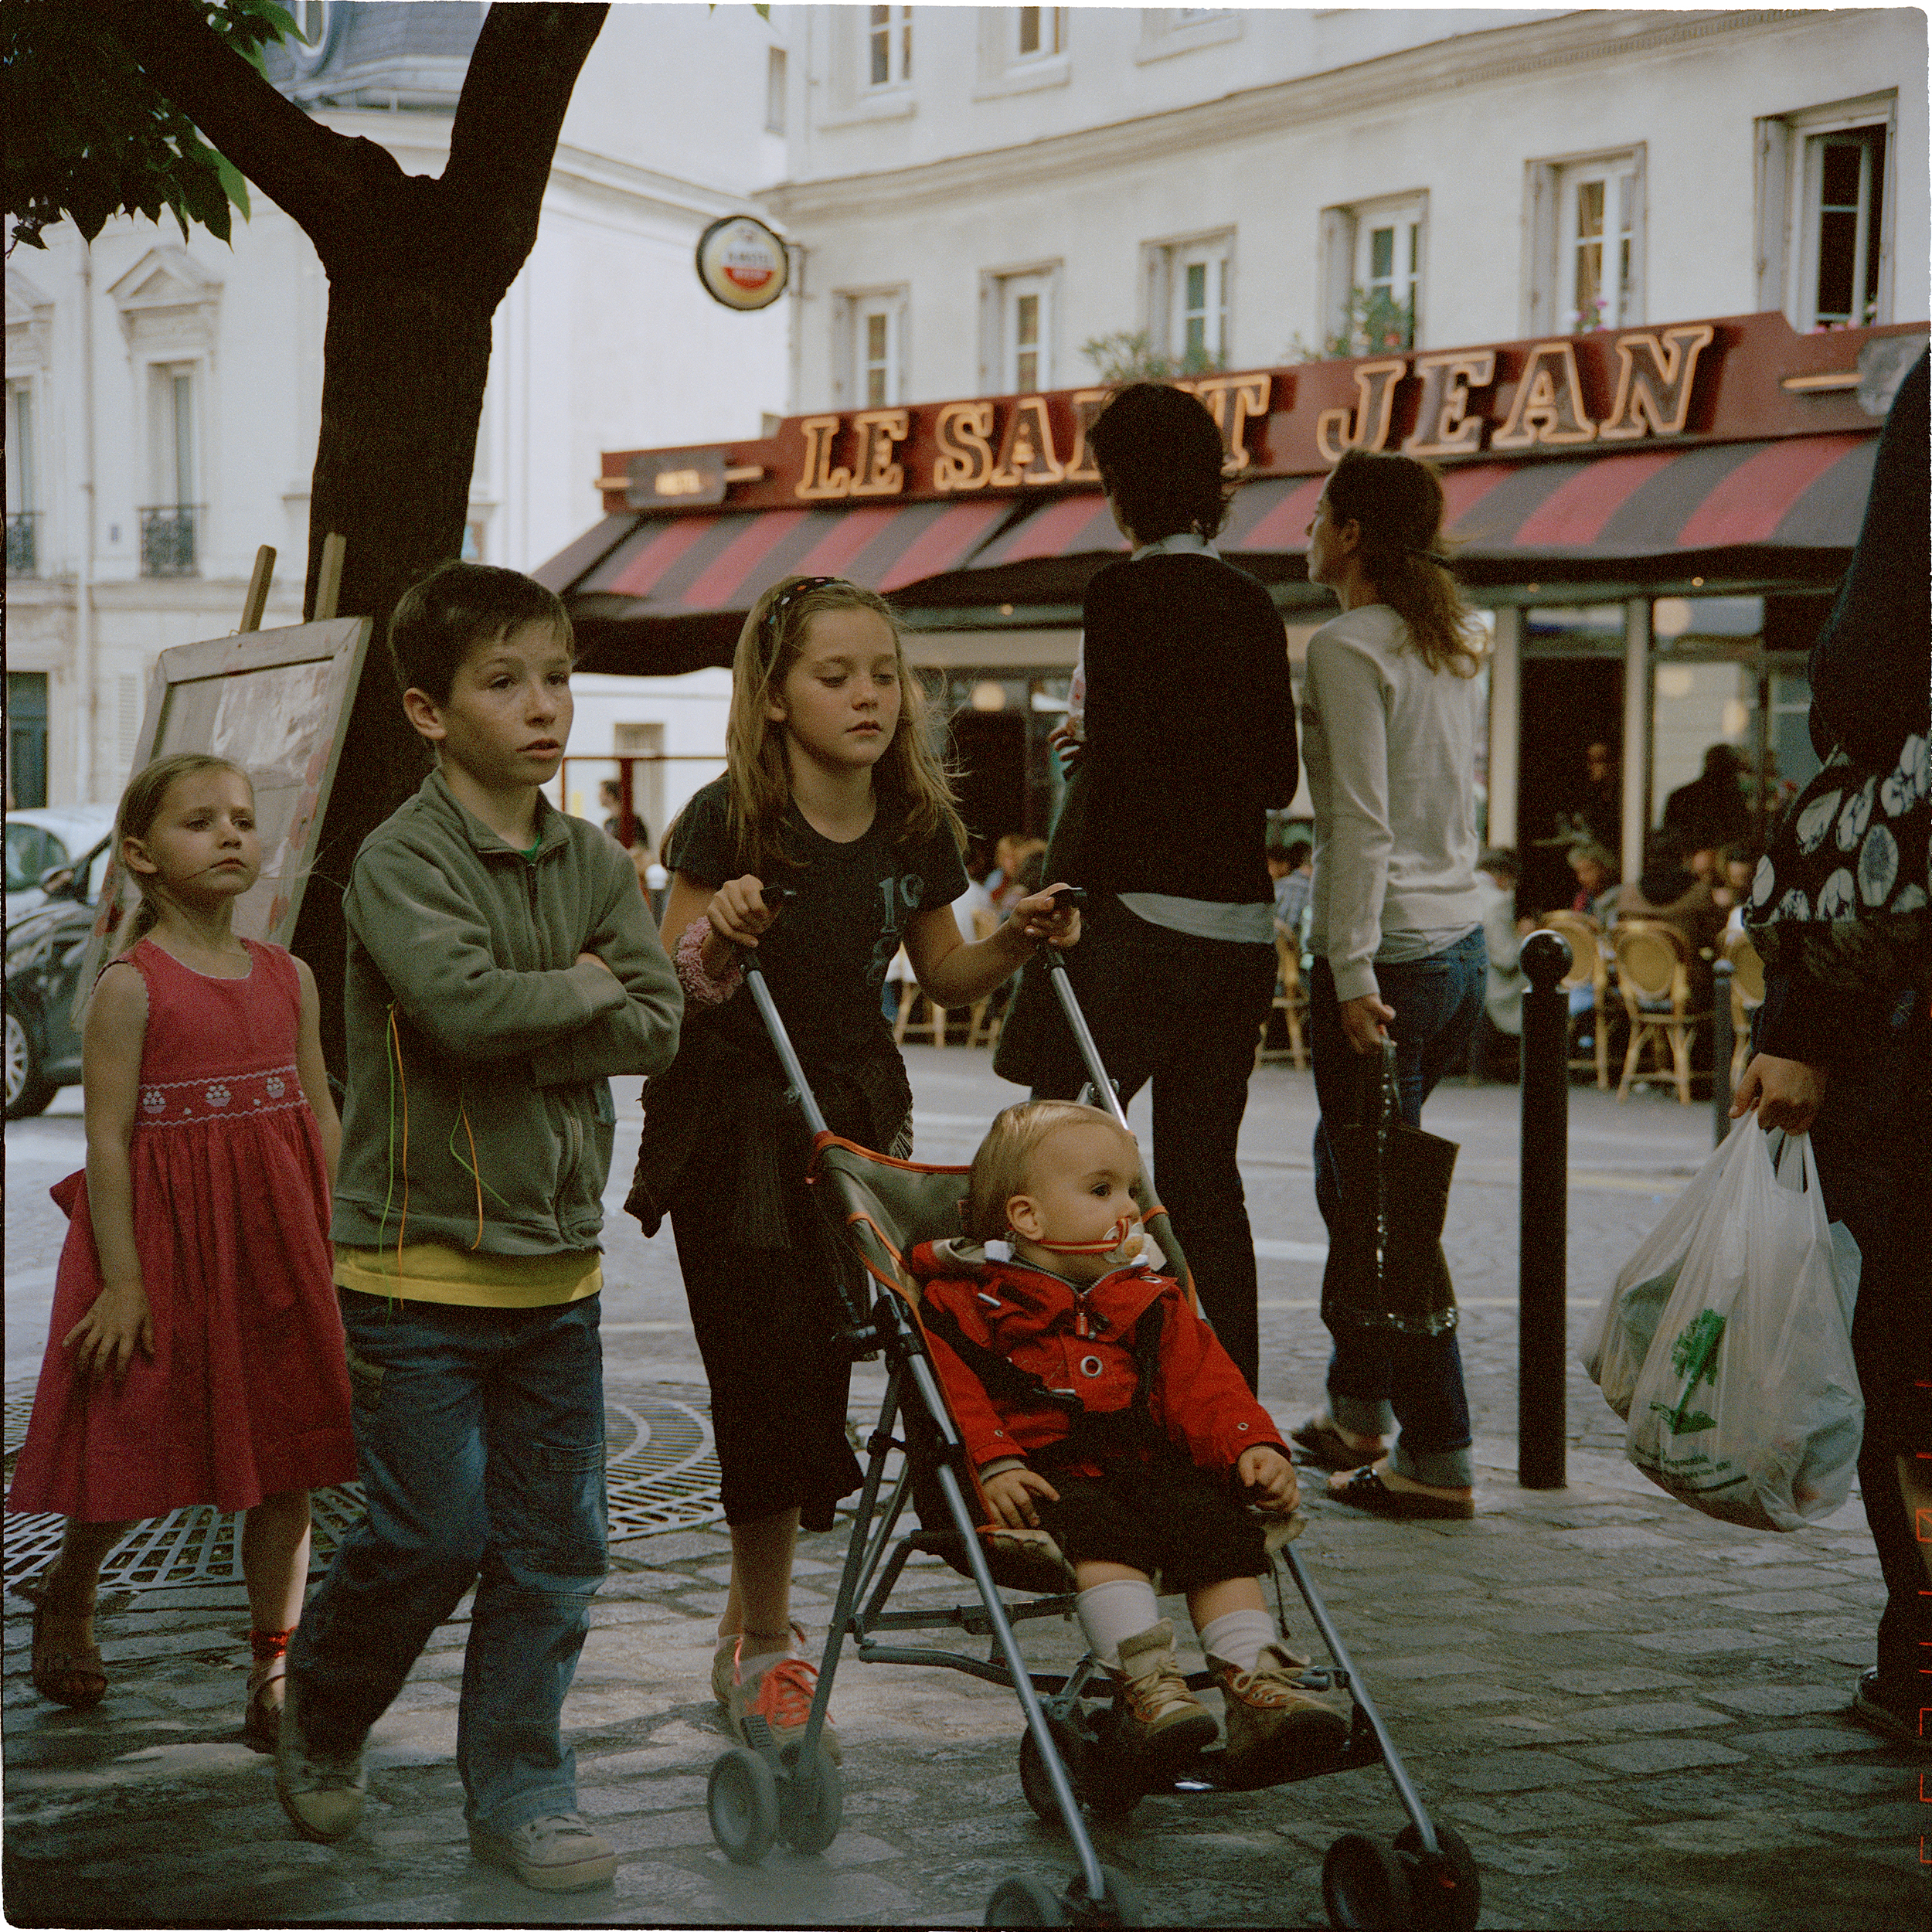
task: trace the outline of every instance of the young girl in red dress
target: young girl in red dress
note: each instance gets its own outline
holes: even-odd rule
[[[87,1709],[107,1689],[92,1617],[101,1563],[135,1521],[199,1504],[244,1512],[240,1547],[253,1629],[244,1735],[257,1750],[272,1750],[281,1702],[282,1654],[303,1602],[309,1543],[308,1490],[354,1477],[348,1379],[326,1229],[339,1131],[320,1050],[316,988],[308,968],[281,948],[236,937],[232,912],[262,867],[252,787],[245,772],[214,757],[179,753],[151,763],[131,781],[117,815],[118,852],[141,894],[128,947],[100,976],[83,1034],[87,1167],[53,1190],[72,1220],[59,1267],[47,1352],[8,1506],[67,1517],[62,1546],[35,1604],[32,1671],[36,1689],[56,1703]]]

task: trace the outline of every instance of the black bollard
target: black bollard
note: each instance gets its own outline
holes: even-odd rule
[[[1519,961],[1529,985],[1522,1002],[1519,1294],[1519,1481],[1526,1488],[1563,1488],[1566,1485],[1566,1208],[1568,1056],[1568,1002],[1560,983],[1573,964],[1570,944],[1556,932],[1539,930],[1523,940]]]
[[[1713,1146],[1721,1145],[1727,1136],[1731,1124],[1729,1116],[1732,1099],[1731,1066],[1735,1043],[1732,1007],[1733,965],[1728,959],[1719,957],[1713,964],[1713,978],[1712,1094]]]

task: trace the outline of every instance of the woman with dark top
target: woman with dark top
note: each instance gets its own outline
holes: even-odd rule
[[[1218,1337],[1253,1388],[1259,1360],[1256,1267],[1236,1149],[1259,1032],[1270,1010],[1276,971],[1272,883],[1266,864],[1267,811],[1289,805],[1298,782],[1293,705],[1283,623],[1261,584],[1219,560],[1212,543],[1226,514],[1221,436],[1204,405],[1181,390],[1142,383],[1119,390],[1093,425],[1089,441],[1114,517],[1131,553],[1094,577],[1084,601],[1083,768],[1048,870],[1092,893],[1083,943],[1068,962],[1101,1056],[1124,1101],[1152,1081],[1152,1152],[1158,1184]],[[1031,1070],[1036,1097],[1076,1097],[1086,1076],[1057,1016],[1041,1031]]]
[[[1880,930],[1859,924],[1866,943],[1834,969],[1829,946],[1768,959],[1752,1058],[1740,1083],[1732,1114],[1755,1108],[1761,1126],[1811,1134],[1828,1213],[1850,1229],[1861,1250],[1861,1274],[1851,1340],[1866,1410],[1858,1479],[1888,1595],[1877,1632],[1876,1665],[1859,1678],[1850,1712],[1866,1727],[1923,1755],[1932,1750],[1921,1715],[1932,1699],[1932,1544],[1924,1529],[1932,1505],[1932,1275],[1924,1251],[1925,1202],[1932,1195],[1932,975],[1920,900],[1917,929],[1896,917]],[[1867,772],[1912,772],[1923,811],[1932,664],[1927,359],[1922,355],[1903,383],[1879,442],[1863,529],[1838,600],[1810,658],[1811,741],[1821,758],[1840,747]]]
[[[1675,927],[1694,954],[1712,944],[1723,925],[1724,913],[1714,896],[1709,881],[1696,877],[1686,864],[1689,855],[1682,833],[1666,825],[1651,832],[1645,841],[1643,869],[1638,879],[1617,889],[1614,903],[1617,918],[1658,920]]]

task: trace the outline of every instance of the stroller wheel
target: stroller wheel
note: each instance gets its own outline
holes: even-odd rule
[[[823,1851],[835,1840],[841,1825],[842,1810],[842,1782],[839,1767],[821,1744],[807,1757],[802,1740],[784,1745],[780,1754],[783,1774],[777,1789],[778,1834],[791,1851],[807,1855]]]
[[[1100,1867],[1104,1884],[1102,1896],[1098,1903],[1090,1903],[1086,1897],[1083,1877],[1077,1874],[1069,1885],[1067,1896],[1077,1920],[1081,1923],[1124,1927],[1138,1926],[1145,1923],[1145,1914],[1138,1894],[1122,1875],[1112,1868],[1104,1865]]]
[[[1420,1835],[1415,1825],[1408,1823],[1394,1838],[1396,1853],[1405,1868],[1419,1915],[1418,1923],[1429,1932],[1474,1932],[1480,1912],[1481,1889],[1479,1869],[1465,1841],[1454,1830],[1437,1823],[1434,1829],[1440,1851],[1437,1857],[1426,1857],[1420,1850]]]
[[[1019,1770],[1022,1792],[1035,1814],[1046,1824],[1059,1827],[1065,1824],[1044,1758],[1029,1727],[1021,1734]],[[1063,1764],[1077,1798],[1085,1799],[1089,1763],[1085,1740],[1070,1724],[1049,1720],[1050,1729]]]
[[[1004,1880],[992,1894],[981,1923],[990,1928],[1064,1925],[1073,1923],[1072,1917],[1060,1894],[1045,1881],[1026,1876]]]
[[[708,1782],[707,1809],[715,1842],[731,1862],[743,1865],[757,1865],[767,1856],[779,1833],[780,1810],[776,1780],[770,1764],[756,1752],[743,1747],[724,1753],[713,1764]]]
[[[1410,1887],[1403,1866],[1393,1850],[1365,1834],[1347,1832],[1332,1842],[1322,1863],[1323,1899],[1332,1925],[1339,1932],[1408,1932],[1413,1923]]]

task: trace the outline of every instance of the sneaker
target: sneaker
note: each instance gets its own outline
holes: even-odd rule
[[[346,1752],[326,1752],[311,1742],[305,1727],[295,1678],[288,1677],[275,1743],[277,1796],[299,1835],[324,1844],[337,1841],[353,1830],[360,1820],[367,1784],[360,1742]]]
[[[480,1861],[507,1869],[526,1886],[543,1891],[574,1892],[612,1885],[618,1862],[614,1849],[576,1813],[543,1817],[526,1821],[504,1836],[472,1824],[468,1832],[472,1854]]]
[[[1209,1659],[1224,1701],[1227,1743],[1226,1770],[1234,1782],[1249,1786],[1275,1783],[1305,1774],[1334,1760],[1348,1740],[1349,1723],[1335,1709],[1299,1686],[1304,1664],[1277,1643],[1266,1645],[1253,1671],[1242,1673],[1223,1659]]]
[[[817,1685],[818,1672],[804,1656],[804,1633],[794,1625],[791,1648],[788,1653],[767,1653],[746,1659],[740,1654],[742,1639],[734,1641],[732,1677],[724,1700],[729,1727],[752,1749],[781,1746],[803,1734]],[[821,1726],[819,1742],[835,1764],[842,1761],[838,1740],[828,1712]]]
[[[729,1717],[732,1689],[736,1671],[738,1637],[736,1634],[719,1638],[715,1648],[710,1679],[714,1697],[720,1708]],[[793,1636],[793,1655],[804,1655],[805,1634],[802,1626],[794,1621],[791,1626]]]
[[[1921,1754],[1932,1753],[1932,1736],[1923,1726],[1923,1702],[1932,1709],[1932,1700],[1923,1699],[1916,1689],[1895,1689],[1885,1685],[1876,1668],[1863,1672],[1858,1681],[1849,1713],[1854,1720],[1884,1738]]]
[[[1213,1741],[1217,1729],[1212,1715],[1190,1692],[1175,1652],[1173,1624],[1165,1618],[1148,1630],[1121,1641],[1119,1668],[1108,1671],[1114,1684],[1119,1742],[1155,1769],[1183,1764]]]

